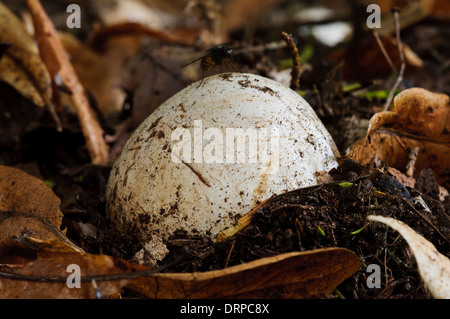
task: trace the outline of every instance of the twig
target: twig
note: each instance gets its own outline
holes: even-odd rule
[[[408,206],[408,207],[426,223],[434,230],[436,231],[438,235],[442,237],[444,240],[448,241],[448,239],[439,231],[435,225],[422,214],[412,205],[409,201],[402,197],[398,197],[405,202]]]
[[[237,241],[234,240],[233,239],[232,244],[228,253],[226,261],[224,268],[227,268],[229,263],[230,258],[235,246],[235,242]]]
[[[103,281],[107,281],[129,279],[133,279],[158,273],[175,265],[179,263],[185,256],[183,255],[170,262],[159,267],[141,271],[126,273],[109,274],[99,275],[94,275],[80,276],[80,281],[82,282]],[[67,282],[67,277],[63,276],[59,277],[44,277],[28,275],[25,275],[0,271],[0,277],[15,280],[29,281],[36,282]]]
[[[103,137],[103,131],[98,122],[92,109],[89,104],[83,87],[79,81],[75,71],[68,58],[65,50],[57,34],[53,24],[38,0],[27,0],[27,5],[32,17],[36,36],[39,46],[41,57],[48,69],[53,79],[59,75],[65,86],[72,92],[71,97],[86,143],[87,148],[93,164],[105,164],[109,161],[108,147]]]
[[[393,9],[393,13],[394,17],[396,34],[396,39],[398,47],[401,63],[401,67],[397,77],[397,79],[392,89],[391,90],[385,105],[384,107],[384,111],[387,111],[393,99],[394,94],[402,80],[403,80],[403,76],[406,64],[404,59],[403,52],[402,42],[400,36],[399,14],[399,10],[397,9]]]
[[[372,29],[373,34],[385,58],[389,64],[393,71],[397,76],[398,72],[392,61],[389,56],[380,38],[377,30],[376,29]]]
[[[286,32],[282,32],[281,34],[289,49],[293,63],[291,74],[291,80],[290,87],[293,91],[299,88],[299,83],[301,72],[301,68],[299,55],[297,47],[294,42],[291,35],[287,34]]]
[[[261,53],[265,51],[276,50],[282,49],[286,47],[287,45],[285,41],[281,40],[277,41],[276,41],[265,44],[235,49],[233,47],[233,53],[234,55],[238,54],[251,53]]]

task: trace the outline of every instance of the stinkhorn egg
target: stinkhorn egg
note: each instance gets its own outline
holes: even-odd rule
[[[308,103],[297,93],[277,82],[257,75],[237,73],[226,73],[205,78],[201,84],[194,83],[176,94],[160,106],[134,131],[114,163],[107,186],[107,213],[119,232],[139,239],[143,246],[148,247],[155,260],[160,260],[168,253],[165,243],[176,230],[184,230],[187,234],[206,236],[213,238],[223,230],[233,226],[237,219],[251,210],[254,206],[273,195],[299,188],[317,184],[319,172],[328,171],[337,166],[338,151],[331,136]]]

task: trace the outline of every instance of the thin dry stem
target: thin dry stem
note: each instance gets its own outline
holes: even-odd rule
[[[291,35],[287,34],[286,32],[282,32],[281,34],[289,49],[293,63],[291,74],[291,80],[290,87],[293,91],[299,88],[299,83],[301,72],[301,67],[299,55],[297,47],[294,42]]]
[[[395,23],[396,37],[398,47],[401,63],[401,67],[397,77],[397,79],[392,89],[391,90],[387,100],[384,107],[384,111],[387,111],[389,108],[393,99],[395,92],[402,81],[404,72],[406,66],[403,53],[403,49],[402,42],[400,36],[399,14],[399,10],[393,10],[394,19]]]
[[[377,30],[372,28],[373,34],[385,58],[395,74],[398,74],[398,71],[394,65],[385,48],[379,36],[379,34]]]

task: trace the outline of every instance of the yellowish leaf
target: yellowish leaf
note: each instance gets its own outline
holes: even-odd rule
[[[38,49],[33,39],[27,32],[21,20],[11,11],[4,5],[0,2],[0,42],[5,42],[12,45],[5,53],[0,63],[0,78],[11,85],[25,97],[30,99],[38,106],[43,106],[51,103],[52,93],[50,75],[46,67],[40,58]]]

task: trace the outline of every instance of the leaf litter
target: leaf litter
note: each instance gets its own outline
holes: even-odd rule
[[[429,292],[424,286],[416,268],[416,263],[406,243],[393,231],[367,222],[367,215],[389,216],[405,222],[432,242],[440,252],[446,256],[450,256],[448,241],[450,237],[449,203],[440,201],[425,195],[413,188],[406,187],[385,171],[360,165],[350,159],[337,169],[330,172],[335,182],[297,190],[276,196],[260,207],[252,217],[250,225],[236,235],[221,242],[213,242],[201,237],[190,237],[182,233],[174,234],[167,244],[171,252],[164,262],[189,252],[183,261],[169,270],[175,272],[191,272],[212,270],[292,251],[308,251],[329,247],[342,247],[356,252],[361,261],[361,268],[336,288],[347,298],[429,298]],[[365,285],[369,274],[366,270],[369,264],[379,265],[383,271],[383,283],[380,288],[370,289]],[[428,212],[413,200],[420,195],[430,208]]]
[[[418,273],[415,260],[408,245],[396,232],[378,223],[367,223],[366,217],[370,214],[390,216],[406,223],[432,243],[441,254],[448,257],[450,197],[439,197],[440,189],[431,170],[416,169],[416,186],[405,183],[400,174],[392,174],[392,168],[372,168],[375,162],[370,155],[371,166],[364,166],[348,161],[331,173],[334,182],[279,195],[260,205],[251,217],[251,225],[226,241],[215,243],[200,237],[188,237],[181,233],[176,233],[169,243],[172,252],[164,262],[176,261],[176,265],[156,276],[146,279],[165,289],[157,290],[150,284],[143,281],[134,281],[126,287],[132,297],[134,291],[148,297],[191,297],[196,295],[179,293],[198,289],[194,271],[200,271],[203,279],[225,278],[226,273],[253,267],[276,273],[278,266],[289,273],[289,260],[297,258],[298,263],[305,257],[306,265],[324,267],[327,273],[304,293],[295,293],[296,288],[281,284],[275,289],[260,284],[264,275],[255,275],[251,291],[240,291],[228,281],[221,281],[231,286],[226,292],[232,296],[310,297],[315,296],[358,298],[429,298],[430,295]],[[86,164],[89,160],[80,130],[66,124],[65,131],[60,135],[46,128],[47,121],[42,121],[36,130],[30,123],[36,116],[17,116],[9,112],[0,114],[0,121],[13,128],[1,135],[4,152],[1,161],[30,169],[34,165],[37,172],[54,181],[54,191],[61,200],[62,222],[55,226],[68,231],[60,233],[86,252],[97,255],[106,253],[114,258],[113,264],[136,271],[141,266],[127,263],[141,247],[139,243],[124,241],[110,229],[104,213],[104,188],[109,172],[109,167]],[[360,97],[338,89],[343,85],[342,69],[321,60],[323,56],[316,54],[309,69],[302,70],[302,89],[307,99],[321,117],[338,142],[343,137],[341,124],[348,115],[364,118],[372,114],[380,100]],[[448,69],[442,68],[449,41],[440,41],[438,37],[446,32],[443,28],[417,25],[408,33],[410,48],[424,60],[422,70],[407,74],[412,84],[448,94]],[[59,260],[67,247],[50,231],[32,216],[28,228],[42,230],[40,239],[28,237],[24,248],[30,255],[18,255],[33,260],[38,256],[35,271],[47,267],[52,259]],[[272,54],[265,51],[260,54],[243,54],[241,65],[266,76],[275,68],[268,57]],[[366,282],[369,274],[365,271],[370,264],[380,265],[382,272],[381,288],[368,289]],[[94,287],[90,284],[80,295],[66,295],[55,290],[49,290],[48,297],[95,297]],[[328,288],[321,285],[331,277],[333,264],[347,268]],[[220,296],[220,287],[210,285],[203,295],[197,297]],[[385,138],[377,140],[378,133],[385,129],[382,122],[382,128],[371,136],[372,145],[383,145]],[[110,269],[107,262],[96,262],[85,260],[104,272]],[[9,211],[7,220],[19,224],[26,219],[16,218],[19,213]],[[17,286],[8,297],[18,297],[25,286]],[[403,171],[406,155],[395,165]],[[331,288],[339,283],[339,293],[329,294]],[[350,60],[344,67],[348,70],[359,60]],[[41,276],[59,275],[52,271],[37,273]],[[370,69],[353,67],[365,75]],[[358,272],[354,267],[356,255],[360,264]],[[19,102],[8,103],[3,100],[2,105],[25,103],[18,98]],[[371,89],[386,90],[384,86],[374,85]],[[394,147],[405,154],[402,143]],[[80,258],[80,253],[71,251],[75,258]],[[2,92],[8,92],[9,87],[2,85]],[[437,152],[438,156],[449,153],[445,150]],[[118,291],[125,283],[120,283],[114,291]],[[45,288],[33,292],[37,294],[45,292]],[[278,51],[273,59],[281,60]],[[232,277],[234,281],[240,281],[243,277]],[[447,187],[445,176],[439,176]],[[315,271],[311,268],[308,274],[314,276]],[[282,271],[277,273],[283,282]],[[272,268],[273,258],[278,259]],[[104,293],[114,292],[105,288]],[[390,71],[388,67],[381,76]],[[404,187],[394,180],[402,181]],[[301,287],[301,280],[295,283]]]

